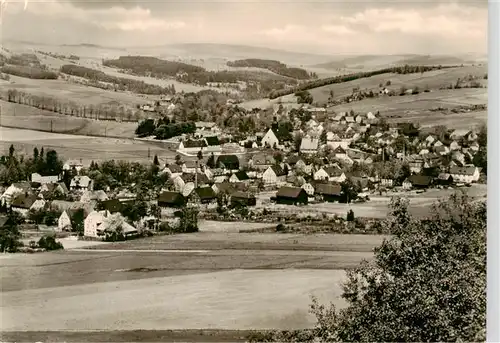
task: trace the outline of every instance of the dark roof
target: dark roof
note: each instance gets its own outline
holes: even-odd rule
[[[446,181],[451,179],[449,178],[453,179],[452,175],[451,175],[447,173],[440,173],[437,178],[440,180],[443,180]]]
[[[196,193],[201,200],[206,200],[215,199],[217,196],[214,191],[211,187],[199,187],[195,189],[195,191]]]
[[[235,155],[221,155],[217,157],[216,165],[223,164],[226,168],[233,169],[239,169],[239,165],[240,163],[239,158]],[[234,167],[236,168],[231,168]]]
[[[21,208],[25,209],[29,209],[37,199],[37,196],[33,194],[28,194],[24,193],[18,195],[12,200],[11,205],[13,207]]]
[[[325,172],[331,177],[337,177],[341,176],[343,172],[341,168],[334,166],[330,166],[325,168],[324,167]]]
[[[256,198],[254,194],[248,192],[236,191],[231,195],[232,198],[247,199],[254,199]]]
[[[182,167],[180,165],[176,164],[170,164],[165,167],[167,168],[173,173],[181,173],[182,171]]]
[[[101,201],[99,204],[102,209],[107,210],[111,213],[116,213],[121,211],[122,207],[122,203],[117,199],[111,199],[109,200]]]
[[[184,201],[184,197],[181,193],[177,192],[165,191],[158,196],[158,202],[166,203],[170,203],[173,204],[180,201]]]
[[[248,188],[247,187],[243,182],[237,182],[233,183],[227,182],[223,182],[221,183],[217,183],[216,186],[219,192],[224,192],[230,194],[231,194],[237,191],[244,191]]]
[[[302,192],[306,192],[301,188],[297,187],[281,187],[276,194],[276,197],[296,198],[298,198]]]
[[[265,154],[255,154],[252,158],[253,163],[256,165],[267,165],[276,163],[276,162],[273,156]]]
[[[281,176],[285,176],[286,174],[286,172],[281,167],[277,165],[274,165],[270,167],[278,177]]]
[[[189,139],[185,141],[184,140],[183,144],[185,148],[200,148],[208,146],[206,145],[208,144],[204,141],[206,140],[193,140]]]
[[[467,175],[473,175],[476,169],[477,168],[473,166],[463,167],[454,166],[450,168],[450,174]]]
[[[205,139],[208,146],[216,146],[220,145],[220,142],[217,136],[214,136],[210,137],[206,137]]]
[[[239,171],[233,174],[238,178],[239,181],[249,180],[250,179],[246,172],[244,171]]]
[[[315,193],[317,193],[321,195],[331,195],[340,196],[341,194],[342,189],[340,184],[336,183],[316,183],[315,186]]]
[[[338,147],[334,149],[334,153],[337,154],[346,154],[346,150],[341,147],[342,146],[338,146]]]
[[[291,166],[295,165],[301,158],[297,155],[292,155],[294,156],[290,156],[286,159],[286,163],[287,163]]]
[[[423,175],[411,175],[408,179],[409,182],[413,185],[422,186],[426,186],[430,185],[432,181],[432,177]]]
[[[195,173],[184,173],[180,176],[185,183],[191,182],[195,182]],[[198,183],[207,183],[209,182],[208,178],[205,174],[201,173],[197,173],[198,175]]]

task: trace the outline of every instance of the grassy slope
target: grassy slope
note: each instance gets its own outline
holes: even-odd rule
[[[353,88],[358,87],[378,92],[380,82],[385,85],[388,80],[392,81],[388,88],[398,91],[403,86],[410,88],[417,86],[422,89],[427,85],[432,89],[436,89],[442,86],[450,85],[450,83],[455,84],[458,78],[463,78],[469,75],[480,76],[482,84],[487,84],[487,80],[481,79],[487,72],[487,66],[468,66],[466,67],[445,69],[427,72],[422,74],[385,74],[356,80],[343,83],[324,86],[309,90],[313,97],[315,102],[321,103],[325,103],[328,99],[331,90],[333,90],[335,99],[347,96],[352,93]]]

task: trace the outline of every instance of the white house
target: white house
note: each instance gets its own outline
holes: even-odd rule
[[[318,170],[313,176],[314,180],[327,180],[329,181],[342,183],[346,180],[346,176],[340,168],[335,166],[331,166],[327,167],[323,167]]]
[[[207,144],[205,139],[201,139],[197,140],[187,139],[189,140],[181,141],[179,144],[178,148],[178,152],[186,154],[196,154],[200,151],[205,152],[207,147]]]
[[[451,151],[461,150],[459,149],[461,148],[458,142],[457,141],[453,141],[451,142],[449,147]]]
[[[89,203],[93,201],[104,201],[109,200],[109,198],[107,194],[102,190],[93,191],[87,190],[88,191],[84,191],[80,197],[80,202],[83,203]]]
[[[317,153],[319,144],[319,139],[306,136],[307,137],[302,138],[301,144],[300,147],[300,152],[306,154],[313,154]]]
[[[455,166],[450,168],[449,175],[450,173],[453,178],[454,182],[471,183],[476,182],[479,180],[480,174],[480,169],[477,167],[473,166],[463,167],[459,167]]]
[[[68,171],[73,169],[74,167],[77,172],[80,172],[83,167],[83,164],[81,160],[80,161],[74,160],[68,160],[63,166],[63,170]]]
[[[37,199],[32,205],[30,208],[30,210],[35,211],[40,211],[46,208],[47,203],[45,200],[41,199]]]
[[[72,226],[70,217],[66,211],[63,211],[58,220],[58,231],[70,231],[72,230]]]
[[[27,192],[31,189],[31,186],[29,182],[17,182],[19,183],[14,183],[9,186],[4,192],[0,198],[2,204],[9,206],[12,200],[16,195]]]
[[[284,170],[279,166],[274,165],[274,166],[269,167],[264,173],[263,172],[262,179],[265,185],[269,186],[282,184],[282,183],[286,182],[286,174]]]
[[[55,183],[59,182],[60,178],[60,176],[59,175],[47,176],[41,176],[40,174],[36,173],[32,173],[31,177],[31,181],[34,182],[39,183],[43,185],[44,184],[51,183]]]
[[[109,211],[93,211],[85,218],[84,223],[84,236],[98,238],[98,231],[102,231],[105,220],[110,214]]]
[[[37,201],[37,196],[26,192],[26,193],[17,194],[16,196],[12,198],[11,205],[11,209],[16,212],[26,217],[33,204]]]
[[[312,184],[307,182],[302,185],[301,188],[305,190],[309,197],[314,195],[314,187],[311,185]]]
[[[93,180],[91,179],[87,176],[81,176],[77,175],[71,180],[70,185],[70,189],[73,190],[80,190],[85,191],[89,190],[92,191],[93,189]]]
[[[274,131],[271,129],[269,129],[262,139],[261,142],[262,146],[266,146],[271,148],[278,147],[276,148],[280,147],[280,143],[278,138]]]

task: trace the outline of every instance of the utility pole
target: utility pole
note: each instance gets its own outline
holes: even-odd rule
[[[148,146],[148,161],[150,158],[150,149]]]
[[[196,161],[195,176],[195,189],[199,188],[198,187],[198,160]]]
[[[51,119],[50,124],[50,132],[53,132],[53,122]]]

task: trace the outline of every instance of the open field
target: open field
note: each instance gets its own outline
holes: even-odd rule
[[[0,106],[1,110],[0,123],[3,126],[37,130],[50,131],[57,133],[64,133],[78,135],[85,135],[106,136],[128,138],[134,138],[137,123],[131,122],[123,122],[100,120],[90,119],[65,115],[20,104],[12,103],[0,100]]]
[[[334,215],[345,216],[350,208],[354,211],[355,215],[360,217],[383,218],[387,217],[388,207],[392,196],[397,196],[408,197],[410,201],[410,212],[417,217],[425,217],[429,215],[431,209],[431,205],[441,199],[445,199],[457,191],[453,189],[430,189],[425,192],[420,194],[412,193],[393,193],[381,196],[377,195],[370,196],[370,201],[363,203],[353,203],[349,204],[335,203],[324,203],[310,204],[303,206],[293,206],[270,203],[270,197],[275,195],[276,192],[262,192],[257,195],[257,207],[266,208],[270,210],[288,213],[296,213],[300,212],[302,215],[324,213]],[[487,190],[487,186],[483,184],[477,184],[470,187],[460,188],[460,190],[466,193],[473,198],[479,200],[486,199]]]
[[[392,85],[386,87],[391,90],[399,91],[402,85],[409,89],[417,86],[422,90],[427,86],[432,90],[436,90],[443,86],[447,86],[451,84],[455,84],[458,78],[463,79],[469,75],[478,76],[478,81],[487,86],[487,81],[482,78],[488,71],[487,66],[484,65],[480,66],[468,66],[430,71],[422,74],[418,73],[408,74],[383,74],[342,83],[329,85],[308,90],[313,97],[315,102],[322,103],[326,103],[330,94],[331,89],[334,93],[334,98],[339,99],[351,94],[353,89],[358,87],[362,90],[366,89],[378,92],[380,82],[385,86],[386,82],[390,80]],[[486,93],[488,91],[482,90]]]
[[[250,231],[262,229],[276,226],[275,224],[263,223],[238,222],[226,222],[214,221],[200,220],[198,224],[200,232],[231,232]]]
[[[334,84],[316,88],[309,90],[315,101],[320,104],[325,104],[330,96],[330,91],[334,91],[334,99],[340,99],[352,94],[353,88],[359,88],[362,90],[372,90],[377,93],[381,83],[385,86],[386,82],[390,80],[392,85],[386,87],[391,90],[399,91],[402,85],[408,88],[413,88],[417,86],[422,90],[427,86],[432,90],[437,90],[442,86],[446,86],[450,84],[455,84],[458,78],[463,78],[469,75],[478,76],[478,80],[482,85],[487,86],[487,80],[482,79],[487,72],[487,66],[484,65],[480,66],[468,66],[446,69],[432,71],[421,74],[383,74],[342,83]],[[296,97],[292,94],[274,99],[265,98],[243,102],[240,106],[247,109],[251,109],[255,107],[262,108],[269,107],[280,102],[285,103],[296,103]],[[486,95],[487,89],[472,89],[472,91],[481,91]],[[451,90],[453,92],[462,90]],[[376,101],[381,99],[372,99]]]
[[[210,273],[91,284],[58,288],[49,288],[1,294],[2,312],[2,330],[135,330],[139,329],[150,330],[209,328],[228,329],[237,329],[305,328],[314,325],[314,318],[307,313],[311,295],[315,295],[322,301],[332,301],[341,307],[345,304],[340,297],[340,290],[334,286],[343,280],[344,271],[324,271],[294,270],[272,271],[234,270]]]
[[[156,251],[177,249],[192,250],[250,250],[267,250],[288,252],[293,250],[306,252],[315,251],[346,252],[357,252],[370,253],[375,246],[380,245],[384,238],[389,236],[379,235],[329,234],[312,234],[258,233],[212,232],[198,232],[200,233],[168,236],[160,236],[131,241],[113,243],[88,248],[102,250],[152,250]]]
[[[93,105],[106,104],[112,102],[118,102],[123,105],[134,107],[138,104],[144,102],[145,98],[132,93],[122,92],[118,92],[80,85],[62,80],[38,80],[11,76],[9,83],[5,81],[0,82],[0,92],[5,93],[10,89],[16,89],[33,95],[50,97],[65,102],[72,101],[78,104],[85,105]]]
[[[83,164],[90,163],[91,160],[100,161],[111,159],[142,162],[151,161],[156,154],[161,162],[174,159],[176,154],[174,151],[162,146],[158,143],[128,139],[121,139],[101,137],[91,137],[80,135],[69,135],[18,129],[12,129],[0,127],[0,151],[5,154],[11,144],[13,144],[17,151],[21,153],[32,154],[34,147],[42,147],[55,149],[61,157],[68,159],[82,159]]]
[[[111,244],[101,244],[93,248],[38,254],[1,255],[0,262],[2,331],[30,330],[126,330],[241,329],[301,328],[313,326],[314,318],[307,313],[311,295],[315,295],[323,302],[332,301],[340,306],[344,306],[339,285],[345,275],[343,269],[352,268],[364,259],[372,259],[372,249],[381,243],[386,236],[343,235],[253,234],[201,233],[164,236]]]
[[[452,109],[461,106],[487,104],[487,89],[469,89],[445,90],[440,90],[414,95],[383,97],[372,99],[365,99],[360,101],[333,107],[335,112],[347,112],[351,110],[363,113],[380,111],[381,116],[388,117],[389,121],[393,120],[398,122],[405,121],[417,123],[424,127],[439,125],[445,125],[449,128],[460,129],[469,129],[477,125],[484,123],[487,119],[487,111],[475,111],[460,113],[451,113],[431,111],[431,109],[439,107],[448,108]]]

